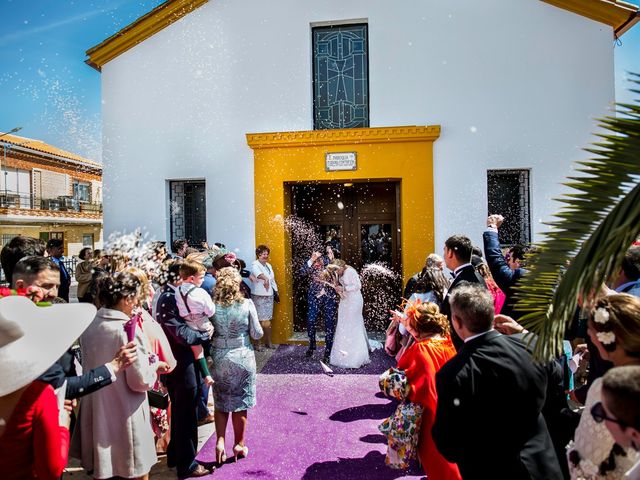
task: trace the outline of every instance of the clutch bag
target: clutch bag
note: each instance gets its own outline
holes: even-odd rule
[[[169,397],[168,393],[164,393],[160,391],[154,390],[148,390],[148,398],[150,407],[158,408],[163,410],[168,408],[169,401]]]

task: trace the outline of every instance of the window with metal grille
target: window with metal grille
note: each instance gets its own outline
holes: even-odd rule
[[[335,129],[369,127],[368,62],[368,28],[366,24],[338,25],[312,28],[313,46],[313,80],[314,102],[314,129]]]
[[[190,245],[195,246],[199,246],[207,240],[206,235],[206,190],[204,181],[173,181],[169,182],[170,190],[170,199],[169,210],[171,222],[171,241],[182,238],[187,239]]]
[[[526,169],[517,170],[488,170],[487,175],[488,199],[488,214],[501,214],[505,219],[499,230],[499,238],[501,245],[527,244],[531,242],[530,197],[530,171]]]

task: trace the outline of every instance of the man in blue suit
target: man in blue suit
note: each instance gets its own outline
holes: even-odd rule
[[[64,243],[62,239],[51,239],[47,242],[46,249],[50,258],[58,267],[60,271],[60,282],[58,290],[58,297],[63,299],[67,302],[69,302],[69,293],[71,281],[71,277],[64,264]]]
[[[328,363],[333,342],[333,338],[335,329],[335,320],[337,308],[337,293],[333,288],[322,281],[322,273],[325,268],[332,259],[332,251],[330,247],[327,247],[328,255],[324,256],[319,252],[313,252],[309,260],[303,264],[300,272],[302,276],[306,276],[310,277],[310,281],[308,293],[307,331],[309,339],[309,347],[306,353],[307,357],[311,357],[316,349],[316,322],[319,315],[323,313],[326,327],[324,361]]]

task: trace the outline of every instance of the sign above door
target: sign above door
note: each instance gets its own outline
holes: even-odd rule
[[[356,152],[337,152],[331,153],[329,152],[325,154],[325,169],[327,172],[334,171],[353,171],[357,170]]]

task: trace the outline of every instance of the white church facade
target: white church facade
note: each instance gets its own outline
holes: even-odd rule
[[[573,162],[588,157],[583,149],[594,141],[598,118],[611,114],[614,102],[613,40],[638,23],[638,7],[622,2],[599,0],[532,0],[436,1],[328,0],[310,3],[297,0],[257,1],[169,0],[89,51],[87,63],[101,71],[103,104],[104,234],[143,227],[152,237],[169,241],[175,238],[224,243],[250,261],[257,243],[271,246],[272,263],[285,294],[294,287],[289,268],[293,247],[281,221],[292,214],[315,222],[323,235],[340,236],[344,256],[359,266],[381,254],[406,278],[420,269],[427,253],[440,252],[446,237],[463,232],[479,244],[487,213],[504,213],[510,226],[504,241],[514,243],[537,241],[558,204],[551,201],[560,194]],[[293,332],[292,306],[286,299],[280,306],[284,323],[277,335],[286,340]],[[378,252],[365,251],[366,239],[382,236],[389,243]]]

